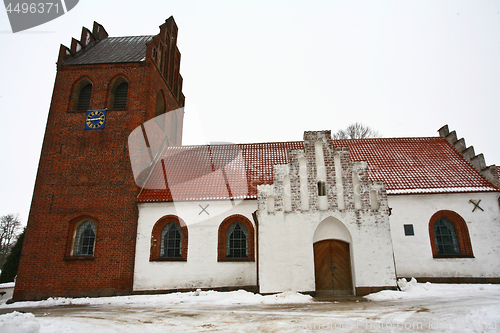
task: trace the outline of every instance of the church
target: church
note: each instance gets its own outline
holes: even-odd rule
[[[314,294],[363,295],[381,290],[397,288],[396,279],[416,277],[419,282],[478,283],[500,283],[500,168],[486,165],[483,157],[446,125],[439,129],[437,137],[383,138],[333,140],[329,130],[303,132],[303,141],[183,146],[182,139],[184,97],[180,72],[180,53],[177,46],[178,27],[171,16],[161,26],[157,36],[110,37],[102,25],[94,23],[92,30],[83,27],[80,39],[73,39],[69,48],[61,44],[53,93],[14,294],[14,300],[38,300],[58,296],[75,297],[165,293],[200,289],[225,291],[243,289],[264,294],[292,291]]]

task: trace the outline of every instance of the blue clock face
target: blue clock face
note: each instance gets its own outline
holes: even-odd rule
[[[85,124],[85,129],[100,129],[104,128],[106,116],[106,110],[95,110],[93,111],[87,111],[87,114]]]

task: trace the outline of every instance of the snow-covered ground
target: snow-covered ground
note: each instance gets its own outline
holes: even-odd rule
[[[290,292],[274,295],[264,296],[243,291],[227,292],[202,291],[161,295],[131,296],[99,298],[59,298],[36,302],[22,302],[0,305],[0,333],[47,332],[207,332],[211,331],[230,332],[313,332],[317,331],[354,332],[500,332],[500,285],[477,285],[423,284],[413,281],[400,281],[401,291],[384,291],[361,298],[351,298],[330,302],[319,302],[308,296]]]

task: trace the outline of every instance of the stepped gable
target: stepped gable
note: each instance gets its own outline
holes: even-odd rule
[[[484,156],[482,153],[476,155],[473,146],[467,147],[464,138],[458,139],[456,131],[449,132],[448,125],[445,125],[438,130],[441,137],[445,138],[450,145],[468,162],[472,165],[474,169],[478,171],[481,175],[491,183],[500,189],[500,180],[498,168],[494,165],[486,166]]]
[[[289,142],[171,147],[165,149],[153,165],[148,179],[138,197],[138,202],[234,199],[257,199],[257,185],[273,183],[273,165],[289,163],[289,150],[304,149],[304,141]],[[442,137],[424,137],[420,138],[385,138],[342,140],[329,140],[334,147],[347,147],[351,161],[367,161],[369,180],[386,182],[387,194],[461,193],[466,192],[492,192],[500,190],[488,181]]]
[[[139,63],[146,62],[154,65],[161,75],[179,104],[184,107],[185,97],[182,91],[183,79],[179,72],[181,55],[177,45],[178,28],[172,15],[160,27],[160,32],[156,35],[116,37],[109,37],[103,26],[98,23],[94,22],[92,31],[83,26],[80,41],[72,37],[71,46],[67,47],[61,44],[57,63],[58,69],[67,68],[88,67],[88,65],[121,64]]]
[[[146,60],[147,47],[146,43],[150,42],[154,36],[109,37],[103,26],[96,22],[94,22],[92,31],[83,26],[80,41],[72,37],[71,45],[69,48],[63,45],[60,46],[58,64],[66,65],[82,65],[95,64],[116,63],[139,62]]]

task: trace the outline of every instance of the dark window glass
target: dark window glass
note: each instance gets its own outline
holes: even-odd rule
[[[113,109],[125,109],[127,105],[128,86],[128,82],[123,82],[117,86],[115,92],[114,98]]]
[[[92,84],[89,83],[83,87],[80,91],[78,99],[77,110],[89,110],[92,91]]]
[[[165,105],[163,97],[163,94],[160,92],[158,92],[156,100],[155,115],[155,120],[156,122],[162,130],[164,130],[166,117],[165,116],[159,117],[165,113]]]
[[[248,233],[245,227],[239,222],[234,222],[229,228],[227,234],[227,258],[248,258]]]
[[[437,220],[434,226],[434,231],[435,239],[437,250],[437,255],[449,255],[460,254],[460,250],[457,236],[455,228],[452,223],[445,218],[441,218]]]
[[[173,222],[171,222],[163,229],[162,234],[162,238],[160,254],[161,257],[170,258],[182,258],[182,233],[181,229],[179,225]]]
[[[90,221],[85,221],[78,227],[76,235],[75,244],[74,254],[77,255],[92,256],[94,253],[94,249],[96,230],[95,225]]]
[[[408,224],[404,225],[405,236],[414,236],[414,228],[412,224]]]
[[[326,196],[326,183],[323,181],[319,181],[318,184],[318,195],[321,196]]]

